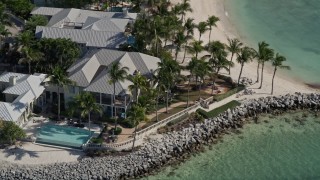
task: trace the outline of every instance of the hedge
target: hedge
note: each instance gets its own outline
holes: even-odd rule
[[[118,135],[121,134],[122,130],[122,128],[118,127],[117,127],[115,131],[113,127],[109,132],[109,134],[112,134],[114,130],[114,135]]]
[[[238,101],[234,100],[224,105],[214,109],[208,112],[204,111],[206,110],[201,109],[197,109],[197,112],[205,118],[212,118],[217,116],[221,113],[229,109],[229,108],[232,109],[241,104]]]
[[[228,97],[241,91],[245,89],[245,86],[244,85],[240,85],[230,90],[223,94],[216,95],[214,96],[214,100],[219,101],[220,101]]]

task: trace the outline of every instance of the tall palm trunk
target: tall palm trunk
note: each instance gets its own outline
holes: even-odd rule
[[[116,112],[115,99],[115,83],[113,83],[114,87],[114,91],[113,95],[114,93],[113,98],[113,107],[112,107],[114,110],[114,114],[112,114],[114,118],[115,122],[115,131],[117,128],[117,116]]]
[[[140,89],[136,88],[136,102],[138,105],[138,97],[139,99],[138,90]]]
[[[89,131],[91,135],[91,122],[90,111],[88,114],[88,121]]]
[[[241,68],[238,80],[238,85],[239,85],[242,72],[244,64],[245,63],[241,63]]]
[[[211,37],[212,27],[210,25],[209,38],[209,43],[211,39]]]
[[[262,87],[263,79],[264,65],[264,62],[262,62],[262,67],[261,76],[261,80],[259,89],[263,88]]]
[[[166,113],[170,113],[168,111],[168,99],[169,89],[168,87],[166,94]]]
[[[201,97],[201,91],[202,83],[200,78],[199,87],[199,100]]]
[[[201,39],[202,33],[200,33],[199,36],[199,42]]]
[[[190,89],[190,85],[191,77],[193,76],[190,75],[187,89],[187,109],[189,106],[189,97]]]
[[[233,61],[233,59],[234,53],[232,53],[230,62],[231,62],[229,65],[229,76],[231,73],[231,64]]]
[[[178,48],[176,48],[175,57],[175,61],[177,61],[178,52]]]
[[[134,149],[136,138],[137,127],[138,125],[135,126],[134,135],[132,148],[132,152]]]
[[[156,112],[156,120],[158,123],[159,118],[158,120],[158,100],[159,96],[157,94],[156,104],[156,108],[155,106]]]
[[[211,95],[213,95],[213,91],[215,86],[216,78],[214,78],[212,86],[212,91]]]
[[[271,95],[273,95],[274,84],[274,80],[277,69],[277,67],[275,67],[274,70],[272,81],[272,86]]]
[[[58,85],[58,120],[60,120],[60,88]]]
[[[31,74],[31,62],[29,60],[28,64],[29,74]]]
[[[184,63],[186,55],[187,50],[186,45],[184,49],[184,54],[183,58],[182,63]]]
[[[258,62],[257,71],[257,79],[256,81],[258,84],[259,80],[259,74],[260,62]]]

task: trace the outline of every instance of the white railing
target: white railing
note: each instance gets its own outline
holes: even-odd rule
[[[141,130],[136,133],[136,140],[142,139],[143,138],[148,135],[152,133],[159,128],[174,120],[192,112],[193,112],[200,107],[200,103],[197,103],[173,115],[151,125]],[[83,147],[85,149],[109,149],[120,150],[128,148],[129,145],[132,145],[133,141],[133,138],[129,139],[129,140],[122,142],[110,144],[102,144],[104,145],[98,144],[84,144]]]

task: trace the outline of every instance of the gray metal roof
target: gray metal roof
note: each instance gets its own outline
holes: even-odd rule
[[[108,67],[111,63],[119,61],[122,66],[128,67],[128,74],[133,74],[134,70],[139,70],[142,75],[150,75],[151,71],[157,69],[159,60],[161,59],[140,53],[132,52],[127,52],[114,50],[104,49],[94,50],[88,52],[85,56],[74,63],[68,70],[70,79],[76,82],[78,86],[85,87],[85,90],[88,91],[109,94],[113,94],[113,86],[108,83],[110,79],[108,75]],[[127,89],[131,82],[127,80],[116,84],[116,94],[123,93]]]
[[[35,14],[52,16],[50,20],[49,21],[47,26],[56,27],[61,27],[62,24],[66,22],[71,22],[83,24],[86,22],[88,17],[93,17],[101,19],[106,18],[126,19],[135,20],[137,17],[137,13],[110,12],[98,11],[87,10],[71,8],[66,9],[56,8],[38,7],[40,8],[35,8],[31,13],[31,14]]]
[[[6,121],[16,121],[22,116],[26,109],[26,106],[31,103],[34,99],[36,99],[42,94],[45,89],[41,84],[44,80],[45,80],[46,76],[45,74],[40,74],[28,75],[16,73],[5,73],[0,76],[0,79],[6,80],[9,74],[12,75],[14,74],[17,78],[16,84],[12,86],[10,86],[3,91],[4,94],[14,94],[19,96],[11,103],[5,102],[0,102],[0,119],[4,119]],[[3,81],[1,82],[5,82],[7,81]]]
[[[69,38],[73,41],[79,43],[83,43],[87,44],[85,45],[90,47],[113,48],[118,48],[120,44],[122,44],[126,42],[126,36],[121,32],[115,32],[99,31],[91,30],[73,29],[69,29],[57,28],[51,27],[37,26],[36,31],[36,37],[39,38]]]
[[[108,74],[108,72],[105,68],[105,70],[101,72],[99,76],[86,88],[85,87],[85,91],[95,92],[98,93],[113,94],[114,90],[113,84],[109,84],[110,78]],[[127,89],[128,85],[126,85],[131,83],[126,82],[117,82],[115,85],[115,94],[119,94],[123,92],[126,87]]]
[[[0,77],[0,82],[9,82],[9,78],[13,76],[15,76],[17,81],[24,79],[28,77],[28,75],[19,73],[7,72],[5,72],[1,74]]]
[[[101,19],[93,17],[88,17],[85,23],[84,24],[82,29],[90,29],[100,31],[119,32],[124,32],[126,27],[129,22],[129,20],[127,19],[113,19],[107,18]]]
[[[35,7],[31,12],[30,14],[37,15],[51,16],[54,15],[63,10],[62,8],[45,7],[44,7]]]

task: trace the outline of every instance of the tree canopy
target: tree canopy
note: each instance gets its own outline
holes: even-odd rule
[[[31,16],[25,25],[24,30],[31,31],[34,33],[36,29],[36,26],[43,26],[47,25],[48,21],[48,20],[45,16],[39,15],[35,15]]]
[[[24,19],[28,19],[29,16],[30,18],[30,13],[34,7],[30,0],[2,0],[6,5],[9,10],[14,14]]]
[[[26,135],[24,131],[17,125],[13,122],[5,122],[1,120],[0,121],[0,125],[1,123],[0,130],[0,140],[5,143],[8,143],[13,144],[16,140],[21,139],[26,137]]]
[[[65,71],[71,66],[80,55],[80,49],[77,44],[69,39],[59,38],[55,39],[47,38],[43,38],[37,43],[37,47],[44,55],[44,60],[39,62],[38,65],[38,70],[44,73],[50,73],[53,68],[54,67],[58,65],[59,66]]]
[[[52,4],[56,7],[65,8],[82,8],[87,5],[93,3],[93,0],[52,0]]]

